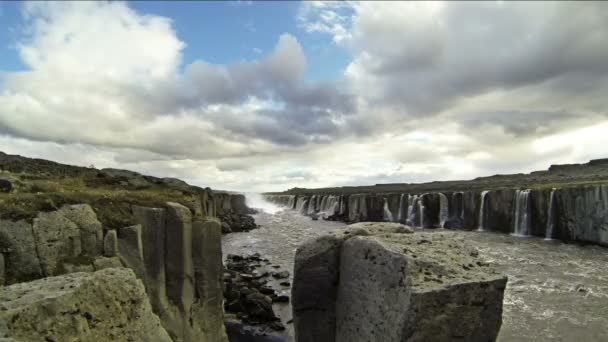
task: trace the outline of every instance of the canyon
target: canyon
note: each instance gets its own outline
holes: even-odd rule
[[[347,222],[398,222],[420,228],[440,228],[491,231],[523,236],[535,236],[568,242],[589,243],[608,246],[608,158],[583,164],[567,165],[552,165],[549,170],[516,175],[500,175],[475,179],[470,181],[455,181],[414,184],[379,184],[374,186],[312,189],[295,188],[282,193],[267,193],[266,199],[283,207],[293,209],[303,214]]]
[[[126,170],[73,166],[0,153],[0,337],[12,341],[89,339],[146,341],[153,338],[164,341],[381,341],[454,340],[536,340],[554,332],[578,334],[591,340],[608,332],[596,327],[584,333],[583,329],[597,319],[584,313],[602,314],[590,301],[601,304],[608,295],[600,275],[588,275],[589,270],[602,268],[608,237],[608,160],[595,160],[581,165],[556,165],[545,171],[516,175],[502,175],[461,181],[314,189],[297,188],[258,197],[190,185],[178,179],[147,176]],[[557,314],[578,300],[581,310],[569,310],[577,323],[541,324],[534,321],[535,315]],[[546,255],[560,261],[564,250],[571,260],[539,270],[536,260]],[[544,291],[560,293],[565,302],[553,305]],[[560,272],[588,278],[580,284],[556,275]],[[521,258],[513,247],[522,248],[531,259]],[[539,300],[529,313],[521,307]],[[534,276],[546,272],[542,285]],[[544,289],[535,296],[536,287]]]

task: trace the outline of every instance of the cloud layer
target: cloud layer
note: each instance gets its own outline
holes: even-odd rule
[[[78,164],[129,168],[153,174],[182,177],[194,183],[235,190],[279,190],[294,186],[320,186],[461,178],[498,173],[530,171],[557,162],[574,162],[603,156],[601,129],[608,125],[608,6],[602,3],[418,2],[397,3],[391,2],[304,2],[296,19],[302,30],[277,36],[274,50],[258,59],[222,65],[199,60],[189,64],[182,63],[182,52],[188,42],[181,41],[169,18],[142,14],[119,2],[27,3],[22,6],[26,22],[17,48],[27,71],[3,73],[0,80],[0,138],[2,150]],[[297,34],[326,34],[353,56],[342,78],[329,82],[310,82],[304,77],[308,62]]]

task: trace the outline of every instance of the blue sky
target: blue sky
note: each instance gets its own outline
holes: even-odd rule
[[[501,173],[525,172],[547,168],[550,164],[581,162],[606,156],[608,116],[608,2],[431,2],[313,1],[265,2],[106,2],[76,1],[0,2],[0,151],[67,163],[129,169],[151,175],[177,177],[197,185],[236,191],[276,191],[288,188],[462,179]]]
[[[297,24],[297,15],[301,3],[297,1],[280,2],[276,1],[233,1],[229,2],[211,1],[129,1],[129,6],[142,14],[156,15],[170,18],[179,38],[187,44],[183,52],[182,67],[200,59],[213,64],[228,64],[245,60],[255,60],[270,52],[281,34],[288,33],[297,38],[304,50],[308,63],[306,78],[310,80],[323,80],[339,78],[350,59],[348,51],[342,47],[333,43],[331,37],[325,34],[304,32]],[[15,47],[22,35],[24,20],[21,10],[22,2],[0,2],[0,70],[5,71],[24,70],[24,66]]]

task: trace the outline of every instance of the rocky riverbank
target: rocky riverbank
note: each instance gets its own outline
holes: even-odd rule
[[[242,256],[229,254],[225,260],[224,281],[225,311],[234,316],[231,320],[235,319],[242,324],[254,327],[258,334],[267,334],[276,331],[285,331],[284,326],[273,310],[273,303],[280,303],[289,302],[289,296],[274,289],[278,281],[282,289],[289,289],[291,284],[288,280],[290,273],[285,270],[281,270],[279,265],[271,265],[268,259],[262,258],[259,254],[255,253],[251,255]],[[229,329],[228,330],[229,337],[233,332]]]
[[[536,236],[568,242],[583,242],[608,246],[608,160],[595,160],[586,164],[576,165],[553,165],[549,170],[517,175],[501,175],[466,181],[436,182],[420,184],[388,184],[365,187],[352,187],[317,189],[294,189],[278,194],[265,194],[269,201],[311,216],[320,216],[329,220],[339,220],[347,222],[375,221],[398,222],[424,228],[442,228],[475,229],[508,233],[521,236]]]

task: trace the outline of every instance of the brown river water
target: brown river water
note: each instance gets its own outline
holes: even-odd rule
[[[608,341],[608,248],[596,246],[584,246],[534,238],[523,238],[497,233],[470,231],[447,230],[456,235],[462,235],[478,248],[481,255],[496,265],[498,269],[509,277],[503,308],[503,322],[498,341]],[[249,232],[227,234],[223,240],[223,254],[251,254],[257,252],[274,264],[292,273],[295,250],[299,244],[306,240],[343,227],[344,223],[319,220],[314,221],[291,210],[278,211],[273,207],[267,211],[275,213],[261,212],[254,216],[260,228]],[[291,318],[290,305],[276,304],[275,309],[283,322],[287,323]],[[293,327],[290,322],[281,340],[292,341]],[[273,284],[278,289],[289,294],[289,289]],[[438,231],[430,228],[425,231]]]

